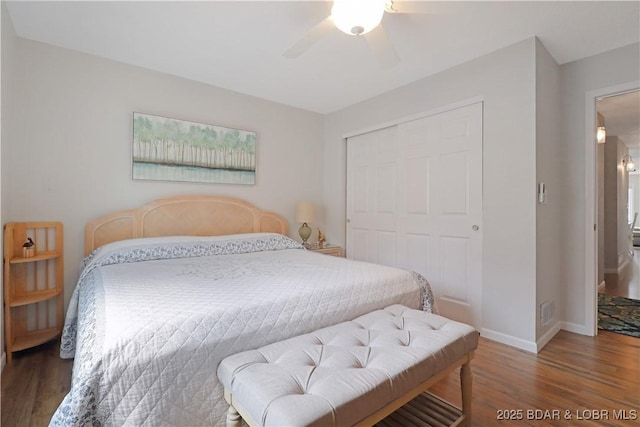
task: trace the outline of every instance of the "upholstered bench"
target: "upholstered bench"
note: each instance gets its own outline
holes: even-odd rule
[[[239,426],[243,420],[251,426],[332,426],[373,425],[413,399],[453,370],[461,365],[462,409],[454,423],[470,425],[471,393],[470,362],[478,342],[478,333],[473,327],[433,314],[407,308],[399,304],[363,315],[355,319],[263,347],[229,356],[222,361],[218,369],[218,376],[225,389],[225,398],[230,405],[226,426]]]

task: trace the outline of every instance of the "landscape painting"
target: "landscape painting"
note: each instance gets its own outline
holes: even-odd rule
[[[139,113],[134,113],[133,122],[133,179],[146,180],[173,181],[236,184],[255,184],[256,166],[256,132],[247,131],[191,122]]]

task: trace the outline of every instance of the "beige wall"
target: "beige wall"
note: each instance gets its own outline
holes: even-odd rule
[[[585,210],[586,200],[586,144],[596,144],[591,134],[587,139],[586,114],[587,101],[595,104],[595,100],[587,100],[587,95],[591,92],[622,85],[627,86],[636,86],[640,76],[640,44],[636,43],[561,66],[561,109],[563,120],[563,143],[561,155],[567,172],[567,179],[563,184],[562,192],[565,196],[566,210],[563,227],[567,230],[567,249],[563,257],[567,267],[567,283],[564,290],[566,304],[565,327],[576,332],[588,332],[586,309],[592,310],[586,307],[586,288],[593,289],[597,284],[586,283],[586,259],[585,234],[588,228],[586,222],[587,214]],[[589,133],[596,132],[589,128]]]
[[[633,194],[633,202],[629,201],[632,206],[633,212],[638,213],[638,217],[636,221],[635,226],[637,229],[640,225],[640,174],[636,172],[637,173],[629,173],[629,186]],[[640,156],[631,154],[633,159],[640,159]],[[633,218],[631,216],[631,221]],[[638,168],[636,165],[636,169]]]
[[[605,274],[617,274],[619,270],[629,258],[628,253],[631,249],[630,232],[628,225],[628,189],[632,187],[637,192],[640,181],[640,176],[630,174],[621,167],[621,160],[625,154],[632,154],[624,142],[614,135],[609,135],[605,144],[599,144],[597,152],[597,174],[598,196],[597,204],[598,216],[598,263],[597,284],[603,283]],[[634,210],[637,213],[640,201],[636,196]]]
[[[604,249],[604,272],[616,274],[628,259],[629,243],[629,229],[627,223],[628,183],[628,173],[621,164],[622,159],[628,152],[626,145],[616,136],[608,136],[604,145]]]
[[[483,171],[483,223],[482,322],[484,335],[535,351],[536,330],[536,196],[535,55],[535,39],[531,38],[522,42],[326,116],[325,141],[324,199],[327,206],[327,229],[332,231],[331,239],[342,244],[345,240],[345,168],[346,162],[345,135],[471,99],[482,100],[484,104]]]
[[[598,235],[597,239],[598,241],[597,256],[598,260],[597,275],[598,286],[604,282],[605,272],[604,268],[605,244],[605,224],[604,206],[605,182],[604,176],[605,164],[605,144],[598,144],[597,149],[597,192],[598,196],[597,205],[598,224],[597,227]]]
[[[557,69],[552,59],[534,40],[530,39],[329,115],[326,119],[324,188],[328,227],[333,241],[344,242],[345,218],[345,150],[343,138],[349,134],[472,98],[484,99],[484,198],[483,321],[485,335],[528,349],[537,348],[557,326],[579,332],[588,331],[585,316],[585,201],[585,94],[591,90],[637,80],[640,75],[639,44],[634,44],[561,66]],[[557,299],[556,315],[559,322],[543,328],[539,324],[539,304],[548,299]],[[550,180],[547,205],[536,207],[535,194],[536,182]]]
[[[10,140],[9,125],[11,119],[13,95],[14,92],[12,82],[15,76],[14,70],[15,66],[15,48],[16,40],[15,33],[4,2],[3,1],[0,5],[1,62],[0,77],[1,84],[0,89],[1,106],[0,109],[0,124],[1,128],[0,137],[0,188],[2,194],[0,198],[0,224],[4,224],[3,207],[8,206],[8,202],[5,197],[5,189],[8,183],[6,179],[2,179],[2,164],[5,160],[4,150]],[[6,355],[4,351],[4,304],[0,304],[0,351],[2,355],[1,365],[4,366]],[[3,277],[0,277],[0,294],[3,294]],[[3,253],[2,249],[3,239],[0,239],[0,253]]]
[[[566,267],[562,260],[565,249],[566,235],[561,221],[565,214],[564,195],[562,191],[562,182],[567,179],[560,154],[562,141],[561,137],[560,96],[560,67],[538,39],[536,41],[536,173],[537,183],[544,183],[546,188],[546,200],[544,204],[537,203],[536,213],[536,341],[539,349],[559,330],[559,320],[563,318],[563,294],[562,290],[565,285]],[[541,307],[545,301],[555,306],[555,314],[546,324],[542,324]]]
[[[32,220],[62,220],[65,226],[65,292],[67,300],[75,284],[82,251],[83,226],[88,220],[110,211],[133,207],[154,198],[181,193],[229,195],[249,200],[261,207],[283,213],[290,221],[290,234],[295,235],[293,212],[297,200],[321,200],[318,222],[332,243],[345,243],[345,135],[470,100],[484,101],[483,333],[522,348],[533,349],[547,329],[538,327],[538,304],[547,299],[558,298],[557,315],[575,331],[585,324],[584,190],[585,94],[591,90],[639,80],[639,44],[635,44],[561,66],[558,83],[554,61],[533,38],[328,115],[323,116],[186,80],[38,43],[17,39],[2,13],[2,222]],[[240,186],[132,181],[130,169],[131,113],[135,111],[258,131],[258,183],[254,186]],[[547,206],[536,206],[535,188],[538,181],[549,182]],[[555,249],[546,256],[554,231],[562,238]],[[562,122],[559,139],[554,131],[559,116]],[[562,252],[555,260],[550,254]]]
[[[629,174],[625,167],[621,167],[617,182],[618,187],[617,208],[617,241],[618,265],[621,269],[629,260],[629,254],[631,246],[630,232],[628,218],[628,206]],[[618,137],[618,163],[626,155],[628,155],[628,148],[622,139]]]
[[[280,213],[289,220],[290,234],[296,236],[294,217],[295,203],[301,200],[321,200],[323,165],[323,119],[321,115],[183,79],[19,38],[14,56],[17,71],[10,82],[15,92],[11,105],[12,114],[10,122],[2,123],[11,137],[3,141],[2,175],[3,191],[3,221],[60,220],[65,226],[65,297],[68,302],[78,276],[78,266],[83,254],[83,227],[89,220],[115,210],[132,208],[157,198],[178,194],[217,194],[246,199],[259,207]],[[257,148],[257,184],[252,186],[141,181],[131,180],[132,115],[133,111],[198,122],[256,131],[258,135]],[[322,225],[320,217],[314,226]]]

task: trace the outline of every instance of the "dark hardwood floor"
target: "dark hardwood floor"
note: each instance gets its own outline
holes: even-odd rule
[[[473,363],[473,426],[485,427],[490,426],[631,426],[640,425],[640,339],[603,331],[596,337],[588,337],[561,331],[536,355],[482,338]],[[1,426],[46,426],[51,416],[69,388],[72,361],[59,359],[57,344],[52,343],[14,355],[14,362],[2,371]],[[460,405],[459,373],[455,372],[434,387],[432,391],[455,404]],[[561,419],[542,419],[546,415]],[[501,415],[511,419],[497,420]],[[636,419],[614,419],[623,417]]]
[[[536,355],[481,338],[480,345],[472,364],[473,374],[473,426],[483,426],[635,426],[640,425],[640,339],[610,332],[600,332],[597,337],[589,337],[561,331]],[[459,406],[458,378],[451,376],[431,390]],[[496,418],[506,410],[511,411],[518,420],[500,421]],[[552,418],[556,413],[560,419],[541,419],[547,410]],[[631,420],[614,419],[621,414],[622,410]],[[608,419],[592,420],[596,413]]]
[[[13,426],[17,427],[28,426],[36,427],[47,426],[54,412],[70,388],[71,373],[73,360],[60,359],[59,354],[59,341],[52,342],[14,354],[12,363],[6,365],[2,372],[1,383],[1,426],[5,427]]]

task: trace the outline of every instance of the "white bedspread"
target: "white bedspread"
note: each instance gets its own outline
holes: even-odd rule
[[[96,425],[201,426],[224,425],[226,406],[216,374],[217,365],[226,356],[358,317],[362,314],[394,304],[430,310],[432,298],[428,284],[421,276],[402,270],[314,253],[303,249],[297,242],[275,233],[207,238],[179,238],[141,239],[107,245],[87,259],[68,311],[62,340],[61,357],[75,357],[71,389],[51,420],[52,426]]]

